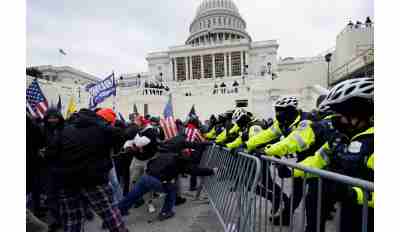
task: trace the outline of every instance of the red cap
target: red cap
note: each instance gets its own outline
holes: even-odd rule
[[[105,120],[110,123],[114,126],[116,121],[116,115],[114,111],[112,109],[108,108],[104,108],[96,112],[96,114],[103,118]]]

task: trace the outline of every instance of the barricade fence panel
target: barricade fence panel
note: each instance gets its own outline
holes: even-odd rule
[[[257,183],[260,171],[260,161],[255,157],[244,154],[232,156],[227,149],[217,146],[211,146],[203,155],[201,165],[205,166],[218,168],[218,174],[213,177],[208,177],[204,179],[204,188],[207,192],[211,203],[217,213],[219,219],[225,230],[231,232],[246,231],[246,228],[250,227],[253,220],[250,216],[251,212],[254,210],[253,203],[255,199],[255,186]]]
[[[218,174],[213,177],[208,177],[203,180],[202,186],[208,194],[211,203],[216,212],[221,223],[227,232],[251,232],[284,231],[303,232],[360,231],[364,232],[373,231],[373,208],[368,206],[368,202],[374,189],[374,183],[328,171],[306,167],[298,164],[291,160],[280,159],[264,156],[259,157],[244,153],[232,154],[228,149],[213,145],[204,152],[201,162],[202,166],[214,167],[218,168]],[[340,190],[358,186],[364,195],[362,205],[343,197]],[[286,177],[280,173],[293,173],[294,168],[304,172],[304,177]]]

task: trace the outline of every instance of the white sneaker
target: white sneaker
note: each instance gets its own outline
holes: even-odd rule
[[[156,210],[155,206],[151,203],[149,203],[148,206],[148,211],[149,213],[153,213],[157,211]]]

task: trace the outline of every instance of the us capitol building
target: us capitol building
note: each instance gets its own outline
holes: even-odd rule
[[[325,91],[326,87],[345,79],[363,76],[373,76],[373,36],[373,25],[359,25],[355,27],[346,26],[336,37],[336,46],[311,57],[294,57],[278,58],[279,45],[277,40],[254,41],[246,31],[247,25],[240,13],[233,0],[204,0],[198,7],[194,18],[189,27],[189,35],[183,45],[172,46],[164,51],[148,53],[146,59],[148,63],[148,71],[123,74],[118,80],[117,97],[108,99],[99,106],[108,107],[113,106],[126,117],[133,112],[133,104],[137,105],[139,111],[154,114],[162,114],[168,95],[172,94],[175,117],[185,118],[193,103],[200,118],[204,120],[213,113],[219,113],[235,107],[242,107],[253,112],[259,117],[269,117],[273,115],[272,104],[279,96],[292,95],[299,97],[301,107],[306,110],[310,110],[314,107],[316,98]],[[37,66],[43,72],[46,80],[40,80],[41,87],[49,101],[56,103],[60,94],[64,106],[70,97],[74,95],[79,107],[88,107],[88,93],[84,91],[84,85],[95,80],[93,76],[69,67]],[[168,86],[168,90],[162,89],[155,91],[149,88],[151,82],[164,86]],[[68,69],[70,75],[58,75]],[[32,80],[28,76],[27,85]]]

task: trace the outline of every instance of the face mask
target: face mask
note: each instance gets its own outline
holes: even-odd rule
[[[354,126],[350,123],[350,121],[347,117],[343,116],[337,116],[339,117],[334,117],[332,121],[333,123],[334,128],[343,133],[347,135],[352,135],[355,130]]]
[[[294,109],[288,108],[290,109],[281,110],[277,110],[276,113],[276,119],[277,119],[279,123],[286,125],[292,123],[295,119],[297,117],[298,111],[295,109]]]

